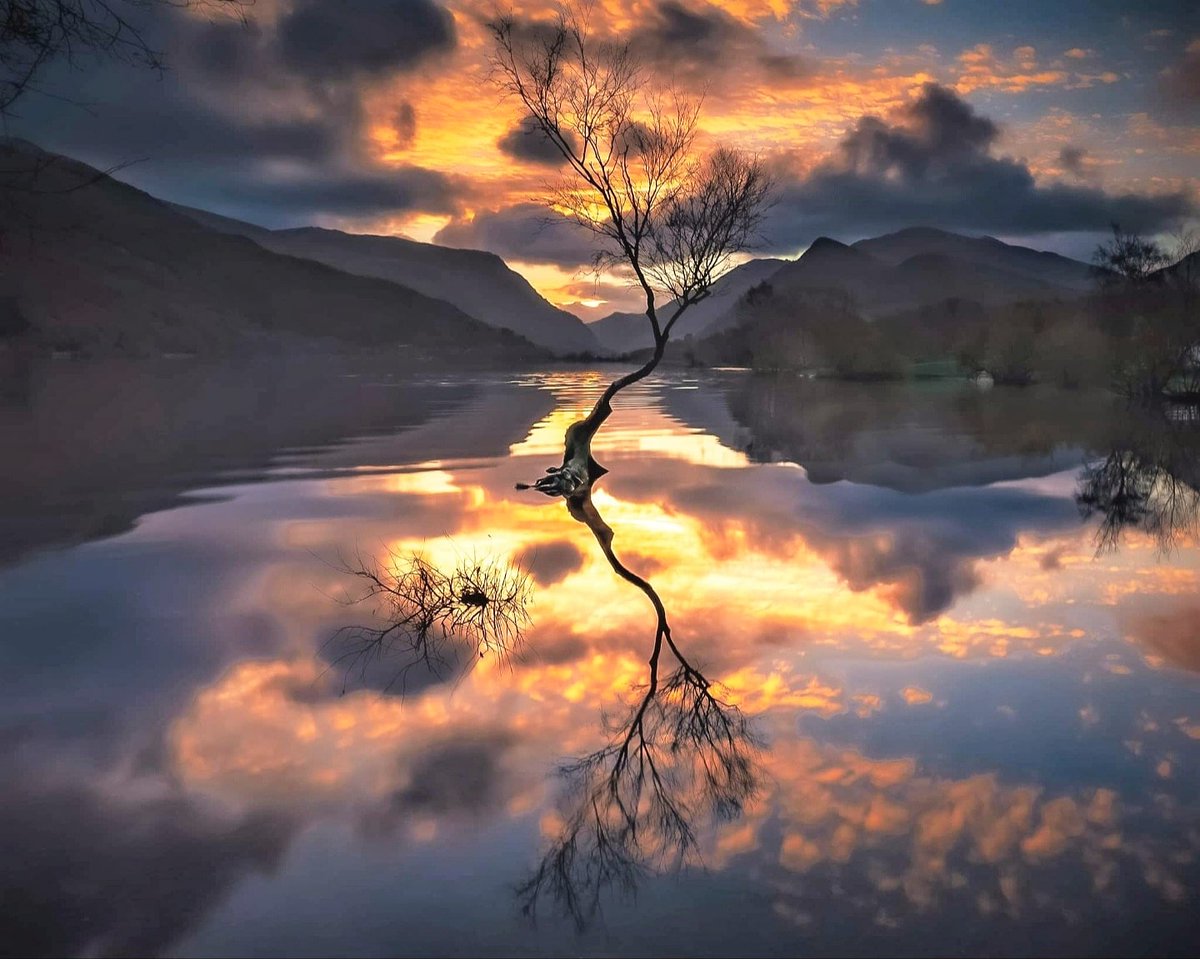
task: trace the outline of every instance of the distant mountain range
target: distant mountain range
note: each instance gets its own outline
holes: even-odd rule
[[[543,299],[526,280],[492,253],[443,247],[400,237],[361,235],[320,228],[273,230],[197,209],[167,204],[76,161],[50,154],[24,141],[0,138],[0,175],[12,186],[32,167],[39,173],[35,188],[4,188],[0,244],[0,337],[18,314],[43,346],[92,352],[222,352],[248,341],[326,338],[358,345],[393,344],[458,358],[492,355],[497,359],[590,353],[623,354],[652,345],[644,314],[616,312],[590,325]],[[955,299],[991,307],[1019,300],[1072,299],[1091,289],[1091,267],[1061,255],[920,226],[847,245],[823,236],[796,260],[754,259],[740,265],[716,282],[711,296],[687,309],[672,338],[706,338],[738,323],[738,304],[751,289],[766,282],[783,299],[830,293],[847,296],[860,314],[873,319]],[[674,306],[669,302],[659,310],[665,321]]]
[[[725,330],[737,323],[736,301],[752,287],[766,281],[778,295],[796,297],[819,293],[841,293],[851,298],[857,310],[867,317],[878,317],[952,299],[971,300],[987,307],[1020,300],[1075,298],[1091,289],[1095,280],[1090,265],[1059,255],[1005,243],[990,237],[974,238],[926,227],[915,227],[848,245],[824,236],[818,239],[796,260],[753,259],[730,272],[715,286],[728,295],[712,297],[686,312],[677,327],[679,339],[689,334],[702,337]],[[639,314],[614,313],[591,325],[602,345],[613,352],[623,352],[651,345],[646,320]]]
[[[245,349],[327,341],[354,347],[402,346],[411,355],[471,364],[550,359],[550,354],[596,350],[596,340],[579,319],[552,306],[493,254],[449,249],[397,238],[356,236],[328,230],[272,231],[194,210],[172,206],[90,167],[13,138],[0,141],[0,337],[18,331],[43,348],[93,354],[228,353]]]
[[[871,239],[860,240],[852,246],[890,266],[900,267],[918,257],[939,257],[948,259],[956,265],[967,263],[984,270],[998,271],[992,275],[1001,280],[1026,280],[1036,289],[1047,287],[1085,293],[1093,287],[1094,279],[1091,266],[1058,254],[1006,243],[991,237],[974,238],[927,227],[914,227]]]
[[[599,343],[590,328],[574,315],[550,304],[519,274],[509,268],[498,255],[482,251],[450,248],[393,236],[363,235],[312,227],[276,231],[189,207],[173,206],[177,210],[216,231],[246,236],[268,250],[323,263],[351,274],[386,280],[446,301],[489,326],[509,329],[559,355],[599,351]]]

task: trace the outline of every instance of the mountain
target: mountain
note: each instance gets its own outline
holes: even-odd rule
[[[352,274],[387,280],[448,302],[469,315],[493,327],[509,329],[558,354],[596,351],[599,345],[586,324],[572,314],[554,306],[540,296],[522,276],[508,267],[498,255],[482,251],[450,248],[399,237],[355,234],[313,227],[273,230],[188,207],[174,206],[176,210],[219,232],[246,236],[268,250],[316,261]]]
[[[159,354],[163,352],[228,353],[257,347],[330,341],[350,346],[405,347],[404,355],[489,363],[543,358],[546,354],[523,338],[494,330],[449,303],[395,283],[352,275],[316,262],[275,253],[246,238],[211,230],[153,197],[81,163],[45,152],[28,142],[0,139],[0,177],[4,218],[0,226],[0,298],[15,304],[28,338],[46,348],[99,353]]]
[[[946,254],[929,252],[917,254],[905,260],[895,268],[900,278],[900,298],[907,298],[912,305],[923,305],[945,299],[969,299],[985,304],[997,304],[1029,299],[1051,299],[1066,295],[1073,295],[1075,291],[1025,273]]]
[[[1047,277],[1065,274],[1072,283],[1078,279],[1067,258],[1011,246],[992,240],[978,240],[922,228],[847,245],[826,237],[818,238],[801,257],[782,268],[771,281],[775,292],[793,296],[811,292],[841,291],[849,294],[860,311],[871,317],[950,299],[968,299],[991,305],[1026,299],[1047,299],[1078,294],[1078,287],[1056,283]],[[968,251],[962,256],[953,251],[958,242]],[[1042,256],[1050,256],[1063,263],[1044,264]],[[1085,264],[1074,264],[1086,273],[1090,270]]]
[[[908,229],[848,245],[828,237],[818,237],[802,255],[794,260],[761,259],[749,261],[723,277],[714,288],[718,294],[690,309],[680,320],[676,339],[691,334],[705,338],[728,330],[739,323],[738,303],[752,287],[768,281],[776,302],[806,298],[832,302],[829,297],[848,297],[856,310],[865,316],[875,318],[952,301],[994,306],[1025,300],[1073,298],[1093,288],[1092,270],[1088,265],[1059,255],[1007,244],[989,237],[975,238],[924,227]],[[643,314],[614,313],[590,325],[603,347],[617,353],[650,347],[652,340]]]
[[[688,335],[702,335],[731,310],[741,296],[752,287],[769,278],[789,261],[764,258],[751,260],[734,268],[717,280],[709,297],[690,307],[681,317],[672,332],[672,339],[681,339]],[[645,313],[615,312],[589,325],[603,349],[618,354],[651,347],[653,339]],[[665,319],[671,315],[675,300],[658,309],[659,317]]]
[[[921,228],[848,245],[827,237],[817,238],[803,255],[784,264],[766,283],[747,292],[725,316],[679,354],[690,363],[827,370],[844,377],[881,378],[899,376],[911,369],[945,369],[986,365],[998,381],[1025,382],[1036,373],[1024,351],[1036,332],[1059,345],[1049,351],[1063,360],[1041,362],[1038,374],[1073,382],[1095,375],[1096,366],[1077,328],[1083,303],[1080,276],[1092,283],[1090,267],[1072,260],[986,239],[977,239]],[[1082,351],[1077,361],[1066,362],[1077,346]],[[967,252],[956,256],[959,245]]]
[[[1062,289],[1082,293],[1092,289],[1094,282],[1092,269],[1089,265],[1058,254],[1005,243],[992,237],[969,237],[928,227],[914,227],[854,243],[853,247],[890,266],[898,266],[918,256],[942,256],[981,267],[990,268]]]
[[[1153,276],[1174,284],[1182,284],[1193,289],[1200,288],[1200,250],[1181,258],[1178,262],[1155,271]]]
[[[819,237],[809,247],[803,255],[783,266],[770,281],[775,293],[796,294],[808,291],[845,291],[862,304],[876,301],[894,293],[902,284],[898,274],[873,257],[848,245],[827,237]]]

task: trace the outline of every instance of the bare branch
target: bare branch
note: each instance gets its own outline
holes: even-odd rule
[[[416,552],[407,558],[390,555],[386,563],[357,556],[353,563],[341,563],[340,570],[356,578],[361,588],[358,595],[347,600],[347,605],[375,603],[377,616],[373,624],[340,627],[326,644],[333,666],[344,667],[342,692],[355,674],[364,680],[369,667],[385,658],[397,663],[387,688],[402,686],[410,670],[420,665],[440,677],[460,666],[469,667],[489,654],[506,663],[519,647],[530,620],[528,610],[532,595],[532,580],[518,566],[496,559],[465,558],[449,573],[434,566]]]
[[[731,264],[731,257],[749,246],[760,221],[771,183],[760,160],[723,147],[702,159],[693,155],[701,102],[674,89],[654,85],[627,45],[596,38],[588,29],[587,7],[569,6],[553,23],[520,21],[508,15],[490,23],[494,43],[493,74],[504,93],[516,101],[566,161],[566,175],[552,191],[551,207],[595,234],[599,241],[596,268],[620,265],[629,269],[645,296],[646,313],[655,341],[655,357],[623,385],[646,376],[659,363],[673,323],[687,307],[707,296],[713,283]],[[674,315],[663,324],[656,310],[660,295],[676,300]]]

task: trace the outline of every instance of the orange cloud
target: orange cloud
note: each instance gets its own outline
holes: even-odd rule
[[[1065,84],[1070,76],[1065,70],[1039,67],[1034,47],[1025,46],[1014,49],[1011,56],[1006,58],[996,53],[990,44],[981,43],[961,53],[958,58],[961,72],[953,86],[956,91],[964,95],[980,89],[995,89],[1009,93],[1021,92],[1035,87]]]

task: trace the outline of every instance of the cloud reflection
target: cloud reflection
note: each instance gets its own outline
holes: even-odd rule
[[[742,816],[724,822],[694,784],[696,751],[671,753],[679,699],[647,737],[677,776],[694,843],[682,859],[684,886],[647,881],[649,907],[620,921],[656,923],[686,895],[716,896],[731,883],[767,910],[756,929],[782,943],[844,944],[933,951],[951,936],[984,951],[1017,930],[1105,930],[1163,915],[1159,944],[1191,903],[1199,855],[1190,800],[1198,725],[1189,675],[1199,556],[1188,537],[1164,560],[1152,534],[1128,528],[1118,551],[1096,558],[1092,530],[1075,513],[1075,472],[1034,451],[1023,475],[1013,436],[997,436],[976,477],[903,490],[871,473],[815,484],[804,462],[769,462],[669,414],[658,382],[613,415],[596,447],[612,472],[590,494],[629,569],[654,582],[682,655],[764,738],[757,789],[740,796]],[[2,581],[14,636],[26,635],[51,606],[77,612],[118,587],[144,604],[94,625],[88,654],[112,659],[102,685],[79,665],[10,669],[57,713],[51,730],[16,686],[7,700],[10,725],[38,731],[28,752],[52,758],[15,773],[1,832],[27,860],[21,838],[52,826],[63,837],[60,852],[41,857],[39,902],[16,911],[65,917],[33,944],[47,952],[170,951],[190,929],[235,928],[243,909],[274,909],[251,875],[265,875],[283,901],[304,884],[284,855],[303,831],[342,828],[331,856],[348,871],[367,848],[373,858],[460,855],[476,894],[514,887],[569,824],[573,808],[546,777],[557,759],[604,754],[614,734],[596,720],[606,710],[620,732],[644,694],[653,624],[645,596],[616,577],[594,535],[554,502],[517,495],[511,483],[535,473],[596,394],[600,378],[546,375],[520,387],[556,409],[505,434],[500,448],[474,456],[468,442],[434,457],[385,436],[301,457],[268,484],[246,484],[145,517],[125,536],[16,570]],[[322,560],[357,548],[414,552],[450,565],[465,555],[496,555],[523,563],[535,580],[527,649],[507,670],[488,658],[459,681],[416,684],[404,699],[367,687],[341,693],[318,648],[341,619],[339,573]],[[95,883],[130,893],[118,908],[63,886],[72,862],[86,860]],[[398,885],[378,920],[391,936],[416,898]],[[466,436],[473,410],[453,408],[426,433]],[[18,642],[18,667],[45,652]],[[482,847],[494,835],[506,836],[502,855]],[[946,449],[961,450],[964,431],[953,428]],[[937,475],[936,440],[921,452]],[[155,642],[172,669],[142,650]],[[129,706],[154,692],[155,710]],[[322,890],[335,907],[350,893]],[[1067,427],[1053,447],[1073,447]]]

